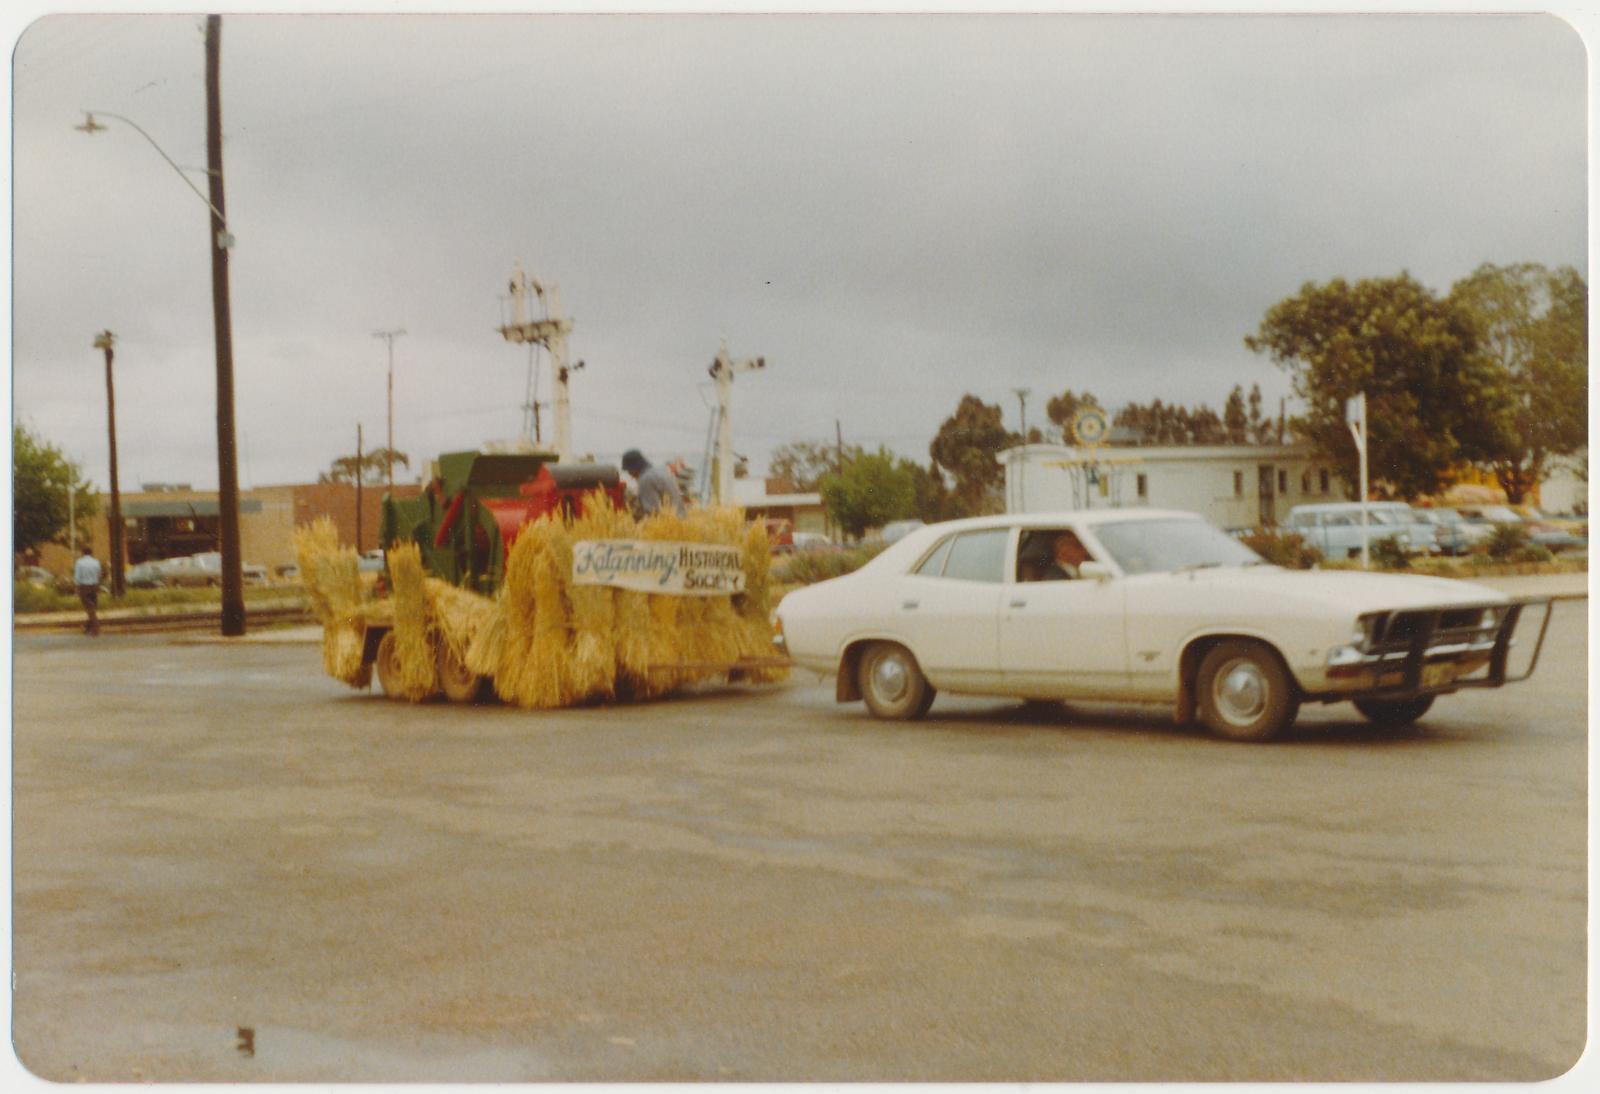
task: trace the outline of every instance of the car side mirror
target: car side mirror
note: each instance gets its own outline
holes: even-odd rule
[[[1085,561],[1079,565],[1078,569],[1080,578],[1094,580],[1103,582],[1110,579],[1113,575],[1111,569],[1107,564],[1096,561]]]

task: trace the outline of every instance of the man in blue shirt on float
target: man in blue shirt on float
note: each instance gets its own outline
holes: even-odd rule
[[[640,515],[647,516],[664,509],[674,510],[679,517],[686,513],[676,480],[667,469],[651,465],[638,449],[630,449],[622,455],[621,464],[624,471],[636,480]]]
[[[91,547],[84,546],[81,557],[74,564],[73,577],[78,597],[86,612],[85,635],[96,636],[99,632],[97,605],[102,569],[100,564],[93,556]]]

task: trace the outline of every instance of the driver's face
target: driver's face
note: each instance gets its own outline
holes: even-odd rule
[[[1069,532],[1058,537],[1055,544],[1055,557],[1058,562],[1067,565],[1076,566],[1089,559],[1087,552],[1076,536]]]

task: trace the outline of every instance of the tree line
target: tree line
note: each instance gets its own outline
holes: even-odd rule
[[[1306,442],[1314,458],[1331,468],[1354,496],[1359,461],[1345,421],[1346,400],[1364,392],[1367,399],[1370,486],[1378,497],[1409,500],[1441,491],[1469,468],[1492,475],[1514,505],[1546,476],[1552,459],[1581,451],[1587,444],[1587,287],[1577,270],[1524,263],[1507,266],[1484,264],[1441,296],[1403,272],[1395,277],[1307,284],[1271,307],[1243,344],[1285,369],[1302,410],[1294,416],[1264,408],[1259,386],[1233,386],[1220,412],[1205,404],[1127,403],[1110,416],[1113,443],[1169,446]],[[1085,408],[1105,408],[1092,392],[1067,389],[1047,400],[1046,415],[1053,428],[1030,427],[1026,437],[1005,427],[1001,406],[967,393],[930,442],[926,466],[879,448],[800,440],[774,450],[768,470],[804,491],[819,491],[832,518],[850,537],[893,520],[917,517],[929,522],[1000,511],[1003,476],[997,452],[1025,441],[1070,440],[1072,424]]]
[[[1468,467],[1492,475],[1512,503],[1519,503],[1545,476],[1552,460],[1581,451],[1587,443],[1587,285],[1576,269],[1523,263],[1506,266],[1484,264],[1440,295],[1409,276],[1309,283],[1270,307],[1244,344],[1286,370],[1300,408],[1295,416],[1263,406],[1259,386],[1232,388],[1219,411],[1206,404],[1127,403],[1110,416],[1116,443],[1163,445],[1266,444],[1303,440],[1315,459],[1333,469],[1353,495],[1358,459],[1344,421],[1346,400],[1361,392],[1367,396],[1371,485],[1379,497],[1410,499],[1438,492]],[[795,441],[773,451],[768,470],[803,491],[820,491],[833,519],[852,537],[893,520],[917,516],[930,522],[1000,510],[1003,473],[995,455],[1025,439],[1005,426],[1000,406],[968,393],[929,443],[927,465],[888,452],[823,441]],[[15,549],[21,553],[66,536],[68,488],[75,491],[79,520],[93,512],[95,494],[77,466],[39,435],[17,424],[13,431]],[[1048,427],[1028,429],[1029,442],[1063,439],[1082,409],[1103,406],[1092,392],[1066,389],[1047,400]],[[408,466],[406,454],[377,451],[335,460],[322,481],[377,481],[387,458]]]

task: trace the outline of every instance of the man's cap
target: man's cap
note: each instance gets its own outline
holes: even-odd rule
[[[623,470],[631,474],[635,474],[648,466],[648,462],[640,451],[636,449],[629,449],[621,456],[621,465]]]

